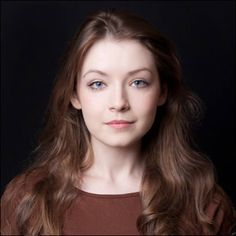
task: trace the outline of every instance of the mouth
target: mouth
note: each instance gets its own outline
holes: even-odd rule
[[[120,120],[113,120],[111,121],[104,124],[106,124],[111,127],[114,128],[119,129],[123,128],[127,128],[131,126],[134,122],[135,121]]]

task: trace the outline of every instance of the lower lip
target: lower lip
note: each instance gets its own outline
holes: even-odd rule
[[[127,128],[131,126],[133,124],[131,123],[122,123],[118,124],[107,124],[113,128],[119,129],[123,128]]]

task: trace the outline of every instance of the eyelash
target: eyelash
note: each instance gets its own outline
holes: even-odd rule
[[[145,85],[141,87],[142,88],[148,86],[149,84],[147,81],[139,79],[135,80],[131,83],[138,82],[136,81],[141,82],[144,84]],[[137,87],[139,88],[141,88],[139,87]]]
[[[97,83],[103,84],[103,85],[105,84],[101,81],[95,81],[93,82],[88,85],[91,89],[96,90],[100,90],[104,88],[99,87],[101,88],[96,88],[92,86],[95,85]],[[131,83],[138,82],[136,81],[141,82],[145,85],[144,86],[138,87],[137,85],[137,88],[143,88],[148,86],[150,84],[144,80],[138,79],[139,80],[135,80]]]
[[[90,84],[89,85],[90,88],[94,90],[100,90],[103,88],[96,88],[92,86],[96,84],[96,83],[100,83],[104,85],[104,83],[100,81],[95,81]]]

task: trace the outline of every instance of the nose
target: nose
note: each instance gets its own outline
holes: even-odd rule
[[[129,104],[127,95],[125,90],[124,90],[121,86],[113,90],[111,95],[110,102],[109,110],[113,111],[117,111],[122,112],[126,111],[130,109],[130,105]]]

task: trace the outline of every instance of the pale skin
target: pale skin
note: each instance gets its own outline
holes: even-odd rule
[[[121,194],[140,191],[140,186],[144,169],[144,165],[140,151],[141,140],[151,127],[157,114],[157,108],[165,103],[167,94],[166,88],[160,86],[160,81],[158,73],[152,53],[140,43],[133,40],[123,40],[119,41],[108,37],[95,43],[88,52],[82,65],[81,72],[78,76],[76,92],[71,99],[72,105],[77,109],[82,109],[82,113],[86,124],[91,135],[91,140],[94,156],[94,161],[90,169],[83,173],[82,184],[80,187],[83,191],[100,194]],[[117,129],[105,124],[112,120],[126,120],[134,122],[126,128]]]

